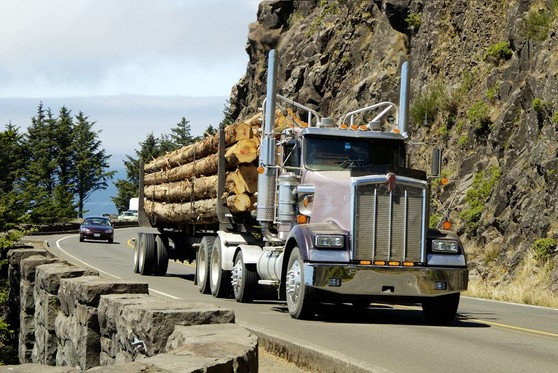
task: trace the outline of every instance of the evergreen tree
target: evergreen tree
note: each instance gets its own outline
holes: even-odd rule
[[[217,133],[218,130],[210,124],[206,129],[204,132],[203,136],[204,138],[212,136]]]
[[[149,133],[143,142],[140,142],[140,150],[135,150],[136,158],[126,155],[126,159],[124,163],[126,170],[126,180],[119,179],[115,183],[117,190],[117,196],[112,198],[114,204],[119,212],[127,210],[129,206],[129,202],[130,198],[138,197],[140,160],[143,160],[146,164],[164,153],[160,145],[160,140],[156,139],[152,133]]]
[[[23,148],[23,135],[19,134],[19,129],[10,123],[6,127],[5,131],[0,132],[0,162],[0,231],[4,231],[15,227],[17,223],[22,222],[24,218],[25,208],[19,192],[19,178],[26,164],[25,155]]]
[[[56,171],[57,147],[55,141],[56,119],[54,118],[50,109],[45,110],[40,102],[36,116],[32,119],[32,123],[28,128],[25,138],[25,144],[26,156],[28,163],[22,181],[22,198],[27,204],[27,208],[30,212],[29,216],[32,222],[39,223],[53,223],[58,220],[57,211],[53,195],[56,184]]]
[[[170,137],[172,141],[178,148],[191,144],[194,140],[191,134],[191,128],[189,124],[190,122],[185,119],[185,117],[182,117],[181,122],[177,123],[176,127],[171,129]]]
[[[53,197],[55,202],[58,218],[64,220],[75,217],[74,192],[75,186],[73,182],[75,178],[75,150],[74,146],[77,139],[74,138],[74,125],[70,110],[63,105],[59,111],[59,113],[53,133],[54,141],[56,147],[55,170],[56,184]]]
[[[83,217],[85,203],[94,191],[106,189],[108,186],[108,182],[114,175],[115,171],[108,171],[110,155],[106,155],[105,150],[101,148],[101,143],[98,139],[99,132],[96,132],[92,129],[95,122],[89,122],[87,117],[80,111],[76,117],[76,122],[72,136],[74,140],[72,148],[74,168],[73,184],[74,186],[72,191],[75,195],[77,199],[77,207],[79,217]]]

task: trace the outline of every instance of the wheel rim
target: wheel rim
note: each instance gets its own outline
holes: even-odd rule
[[[286,280],[286,286],[287,298],[291,304],[296,304],[299,300],[301,289],[301,268],[298,260],[295,260],[287,273]]]
[[[139,246],[136,242],[136,244],[134,248],[134,253],[133,262],[134,268],[136,271],[139,267]]]
[[[235,262],[231,275],[231,280],[232,286],[234,290],[235,295],[239,294],[239,290],[242,284],[243,268],[242,262],[241,258],[238,258]]]
[[[220,261],[220,255],[219,250],[214,250],[212,254],[211,261],[210,266],[211,264],[210,277],[210,283],[213,290],[216,287],[219,282],[219,277],[221,268]]]
[[[197,266],[196,267],[198,270],[198,278],[200,279],[204,279],[206,275],[206,263],[207,259],[205,250],[201,250],[200,249],[198,257],[199,256],[198,260],[199,262]]]

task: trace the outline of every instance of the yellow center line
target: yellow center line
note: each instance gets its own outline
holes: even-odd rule
[[[492,326],[515,331],[532,334],[544,336],[549,337],[554,337],[558,338],[558,334],[556,333],[547,332],[526,328],[510,325],[493,322],[475,318],[466,317],[462,320],[472,321],[487,324]],[[398,308],[411,309],[420,309],[420,307],[415,306],[401,305],[397,305]]]
[[[505,329],[509,329],[522,332],[538,335],[548,336],[553,337],[557,337],[558,339],[558,334],[554,333],[546,332],[543,331],[526,328],[510,325],[493,322],[488,321],[484,320],[471,318],[467,318],[467,320],[480,322],[497,327],[499,327]]]

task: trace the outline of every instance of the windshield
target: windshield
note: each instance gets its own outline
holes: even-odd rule
[[[374,165],[386,165],[398,167],[405,167],[405,145],[403,141],[395,140],[363,138],[347,138],[316,136],[305,136],[305,164],[308,169],[316,171],[324,171],[341,170]]]

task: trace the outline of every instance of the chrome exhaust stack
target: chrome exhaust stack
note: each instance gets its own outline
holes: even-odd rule
[[[277,65],[276,50],[270,50],[268,58],[267,94],[264,106],[264,118],[261,147],[260,146],[259,165],[264,168],[264,172],[258,175],[257,214],[257,220],[262,223],[273,223],[274,217],[276,186],[275,138],[273,132],[275,120],[276,100],[276,81]]]
[[[398,121],[398,126],[401,136],[408,137],[409,104],[410,94],[410,61],[404,61],[401,68],[400,98],[399,106]]]

